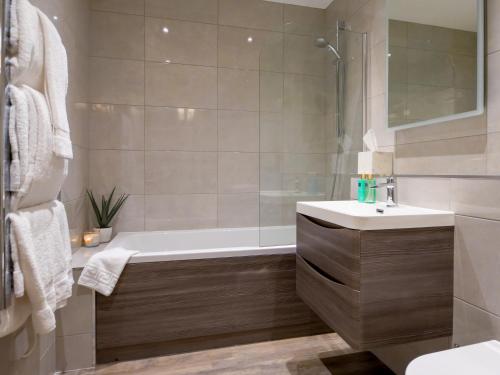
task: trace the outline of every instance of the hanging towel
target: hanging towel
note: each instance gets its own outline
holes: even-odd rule
[[[120,276],[124,268],[131,256],[138,253],[138,251],[133,251],[120,248],[115,248],[103,251],[93,255],[84,268],[78,281],[78,284],[94,290],[106,296],[111,295]]]
[[[70,159],[73,157],[69,126],[66,107],[66,96],[68,88],[68,67],[66,51],[59,34],[53,24],[44,13],[38,10],[39,17],[42,30],[44,45],[44,68],[45,82],[44,91],[50,110],[52,121],[54,136],[54,140],[53,149],[55,154],[63,158]]]
[[[53,144],[53,151],[57,156],[67,159],[72,159],[73,155],[66,106],[66,96],[68,88],[68,67],[66,51],[59,34],[53,24],[46,15],[37,8],[31,5],[28,0],[13,0],[11,7],[11,13],[14,17],[12,22],[13,28],[10,37],[10,43],[13,47],[15,56],[8,61],[11,68],[11,82],[18,86],[25,85],[44,93],[49,107],[52,126]]]
[[[39,92],[25,85],[18,87],[9,84],[7,91],[12,103],[9,114],[9,140],[11,148],[10,182],[10,190],[14,192],[12,202],[12,210],[33,206],[56,199],[57,196],[68,173],[68,160],[56,156],[52,151],[53,138],[48,107],[44,96]]]
[[[22,287],[18,281],[14,280],[16,287],[15,293],[18,298],[26,295],[30,301],[33,325],[36,332],[40,334],[45,334],[53,330],[56,324],[54,313],[57,309],[65,306],[68,298],[71,297],[73,281],[71,263],[71,249],[67,219],[64,207],[60,201],[54,201],[15,212],[8,215],[11,225],[11,243],[15,246],[17,253],[17,259],[23,279]]]
[[[39,17],[37,10],[28,0],[12,0],[10,9],[11,19],[11,24],[9,36],[10,53],[14,56],[9,61],[11,77],[11,82],[18,85],[25,84],[38,90],[43,92],[44,84],[44,46]]]

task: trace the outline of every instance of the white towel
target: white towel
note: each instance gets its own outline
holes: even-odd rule
[[[11,80],[16,86],[27,85],[45,95],[50,112],[53,136],[53,141],[52,145],[54,153],[58,156],[67,159],[72,159],[73,155],[66,106],[66,97],[68,86],[68,67],[66,51],[59,34],[55,27],[46,15],[38,9],[30,4],[29,0],[13,0],[10,13],[15,16],[12,21],[13,29],[10,36],[10,44],[14,46],[15,57],[9,60],[11,67]]]
[[[8,215],[11,225],[11,241],[16,247],[19,267],[23,277],[23,288],[18,281],[14,280],[17,296],[21,297],[26,294],[31,304],[33,325],[36,332],[42,335],[51,331],[55,328],[55,320],[54,311],[66,305],[67,299],[71,297],[73,280],[71,262],[71,247],[67,219],[64,207],[58,200],[15,212]]]
[[[53,24],[44,13],[38,10],[39,17],[42,29],[44,44],[44,56],[45,94],[51,113],[54,135],[54,140],[53,149],[55,154],[63,158],[72,159],[73,157],[69,126],[66,107],[66,98],[68,87],[68,67],[66,51],[59,34]]]
[[[12,103],[9,115],[9,139],[11,147],[10,188],[14,193],[12,201],[12,209],[29,207],[54,200],[57,196],[68,173],[68,160],[58,157],[52,152],[53,138],[48,107],[44,96],[39,92],[25,85],[18,87],[9,84],[7,89]]]
[[[12,49],[11,53],[15,56],[9,60],[10,64],[11,82],[18,85],[25,84],[42,92],[44,88],[44,59],[43,36],[37,9],[27,0],[12,0],[10,9],[11,19],[11,24],[9,38],[9,44]]]
[[[78,281],[78,284],[94,290],[106,296],[111,295],[120,276],[124,268],[131,256],[138,253],[138,251],[127,250],[120,248],[115,248],[103,251],[93,255],[84,268]]]

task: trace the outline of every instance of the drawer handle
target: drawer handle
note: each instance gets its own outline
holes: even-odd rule
[[[328,280],[339,285],[346,286],[346,284],[335,278],[321,269],[321,268],[302,257],[300,257],[306,264],[308,266],[317,273]]]
[[[302,215],[303,218],[309,222],[315,225],[320,226],[327,229],[347,229],[343,227],[335,224],[324,221],[319,219],[304,215]]]

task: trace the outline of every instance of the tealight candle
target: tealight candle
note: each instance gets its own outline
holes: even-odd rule
[[[84,232],[83,238],[84,246],[87,247],[96,247],[99,245],[100,241],[99,233],[97,232]]]

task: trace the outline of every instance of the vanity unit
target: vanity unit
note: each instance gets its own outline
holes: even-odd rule
[[[377,212],[377,206],[350,201],[327,201],[323,202],[298,202],[297,207],[297,270],[296,285],[298,296],[317,313],[320,318],[356,349],[366,349],[451,335],[452,331],[453,297],[453,260],[454,214],[450,212],[433,210],[407,206],[383,207],[383,212]]]

